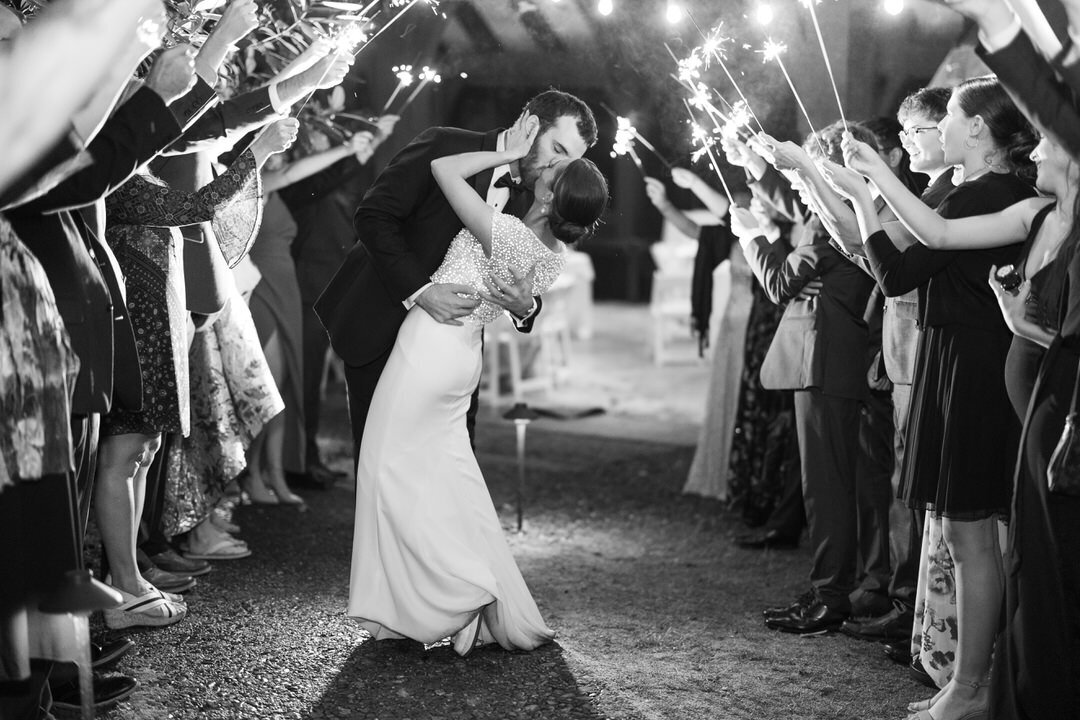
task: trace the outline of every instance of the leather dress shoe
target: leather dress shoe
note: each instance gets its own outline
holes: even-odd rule
[[[138,681],[133,677],[116,674],[105,675],[94,672],[93,683],[94,697],[93,706],[95,714],[125,699],[132,694],[138,685]],[[72,712],[81,712],[81,696],[77,678],[70,681],[50,687],[52,694],[54,708]]]
[[[149,561],[154,565],[167,572],[195,577],[201,576],[210,572],[212,568],[209,562],[202,560],[194,560],[183,557],[171,548],[149,557]]]
[[[848,616],[847,613],[831,608],[825,603],[819,600],[809,606],[793,612],[786,616],[779,616],[766,618],[765,623],[768,628],[784,632],[803,635],[812,634],[822,634],[837,629]]]
[[[938,689],[938,686],[924,668],[919,657],[913,657],[908,667],[909,673],[912,677],[922,684],[930,688]]]
[[[750,533],[736,537],[735,542],[736,546],[746,549],[793,549],[798,547],[799,537],[792,537],[773,529]]]
[[[840,629],[844,634],[864,640],[910,640],[914,619],[914,612],[906,610],[902,611],[895,608],[879,617],[867,620],[848,620],[843,623]]]
[[[883,650],[889,659],[898,664],[906,666],[910,665],[912,659],[910,638],[902,640],[893,640],[882,643]]]
[[[191,575],[178,574],[165,571],[154,565],[140,573],[145,580],[158,589],[166,592],[179,593],[189,591],[198,583]]]
[[[805,592],[788,605],[770,607],[763,610],[763,614],[766,619],[772,617],[785,617],[791,614],[802,610],[817,602],[817,595],[812,589]]]
[[[133,641],[126,637],[100,644],[91,642],[91,665],[93,670],[104,670],[117,662],[136,645]]]

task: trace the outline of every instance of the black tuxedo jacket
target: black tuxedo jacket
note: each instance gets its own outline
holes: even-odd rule
[[[831,245],[829,237],[811,222],[793,249],[781,240],[771,243],[761,236],[744,245],[745,258],[773,303],[787,305],[763,363],[761,374],[762,386],[772,389],[818,389],[829,395],[862,400],[868,397],[867,370],[868,328],[864,316],[875,282]],[[751,186],[753,192],[774,210],[788,217],[798,203],[778,172],[772,171]],[[823,283],[819,296],[804,300],[797,297],[805,285],[816,278]]]
[[[445,198],[431,172],[430,161],[439,157],[471,151],[495,150],[498,130],[486,134],[452,128],[433,128],[423,132],[393,158],[360,203],[353,220],[359,240],[316,303],[315,310],[329,334],[333,349],[350,366],[363,366],[378,358],[391,347],[407,312],[402,302],[430,281],[430,275],[439,267],[455,235],[464,227]],[[484,197],[492,179],[493,169],[473,177],[473,186]],[[519,210],[508,203],[506,212]],[[517,201],[524,202],[527,194],[522,193]],[[529,331],[531,321],[521,330]]]

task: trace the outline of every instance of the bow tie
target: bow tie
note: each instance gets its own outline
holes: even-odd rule
[[[520,192],[525,190],[525,186],[520,182],[513,179],[510,173],[505,173],[495,180],[494,186],[497,188],[506,187],[512,192]]]

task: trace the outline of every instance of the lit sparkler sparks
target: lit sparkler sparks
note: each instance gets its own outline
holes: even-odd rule
[[[757,117],[749,107],[749,102],[727,66],[722,50],[723,44],[731,38],[722,37],[719,33],[722,23],[708,33],[704,32],[698,24],[691,13],[687,11],[687,15],[703,39],[703,44],[697,51],[707,53],[706,57],[710,56],[716,60],[736,92],[746,105],[755,123],[763,133],[764,129]]]
[[[419,75],[419,82],[415,88],[406,99],[404,103],[398,112],[399,116],[408,107],[420,92],[427,84],[431,83],[440,84],[442,79],[441,75],[433,69],[425,65]]]
[[[709,157],[710,163],[720,182],[731,206],[736,206],[732,193],[720,170],[712,149],[716,141],[711,134],[698,124],[688,101],[684,97],[683,102],[689,116],[693,141],[701,145],[701,151],[695,152],[691,157],[696,162],[701,156],[702,151]]]
[[[411,64],[393,66],[392,70],[397,78],[398,82],[382,109],[381,113],[386,114],[393,102],[401,91],[406,87],[410,86],[414,81],[414,77]]]

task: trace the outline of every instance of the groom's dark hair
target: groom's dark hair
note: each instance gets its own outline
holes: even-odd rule
[[[577,118],[577,129],[588,147],[593,146],[597,139],[597,127],[594,115],[589,107],[580,99],[573,95],[552,88],[535,96],[526,104],[524,111],[538,117],[540,121],[539,133],[543,133],[555,123],[560,116],[571,116]]]

